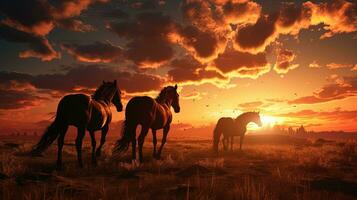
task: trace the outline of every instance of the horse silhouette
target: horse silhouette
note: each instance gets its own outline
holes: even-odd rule
[[[90,133],[92,149],[92,164],[97,165],[96,157],[100,156],[102,147],[103,147],[112,117],[112,114],[110,108],[110,103],[114,104],[118,112],[122,111],[123,107],[121,100],[121,91],[118,89],[116,80],[113,82],[103,82],[97,89],[92,96],[84,94],[72,94],[64,96],[60,101],[58,105],[55,120],[47,129],[38,143],[33,148],[30,153],[31,155],[35,156],[39,155],[50,146],[57,137],[58,139],[58,149],[57,168],[62,169],[62,150],[64,143],[64,138],[69,125],[77,126],[77,137],[75,141],[79,166],[83,168],[82,155],[82,142],[86,129]],[[94,134],[96,130],[101,130],[102,132],[100,144],[96,151],[96,142]]]
[[[153,139],[153,147],[154,145],[153,154],[154,158],[159,159],[169,131],[172,120],[171,105],[176,113],[180,112],[179,97],[177,90],[177,85],[173,86],[169,86],[162,89],[160,93],[156,99],[146,96],[133,97],[127,104],[125,112],[125,120],[123,123],[122,134],[122,138],[118,140],[114,149],[114,153],[119,153],[127,150],[131,141],[132,145],[132,159],[136,161],[136,127],[141,124],[141,132],[138,138],[139,161],[143,163],[142,147],[143,149],[144,140],[149,130],[152,129]],[[156,132],[159,129],[163,129],[162,143],[157,153],[156,151],[156,143],[157,145]]]
[[[259,112],[247,112],[240,115],[235,119],[228,117],[223,117],[219,119],[215,127],[213,137],[213,148],[216,153],[218,152],[218,148],[221,135],[223,134],[223,141],[222,139],[224,150],[228,149],[229,141],[230,139],[231,145],[231,150],[233,150],[233,137],[236,136],[240,136],[240,149],[242,149],[242,145],[244,138],[245,133],[246,131],[246,127],[248,123],[253,122],[260,126],[262,125],[261,120],[259,114]]]

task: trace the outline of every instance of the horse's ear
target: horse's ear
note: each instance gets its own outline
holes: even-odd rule
[[[176,83],[174,89],[175,87],[175,89],[176,91],[178,87]]]

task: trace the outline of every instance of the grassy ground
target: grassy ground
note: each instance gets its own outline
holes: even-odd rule
[[[84,145],[85,165],[84,169],[78,169],[76,163],[76,155],[74,146],[68,144],[64,148],[64,171],[57,172],[54,165],[56,158],[56,145],[53,145],[41,158],[32,158],[15,156],[16,152],[28,149],[36,141],[32,140],[21,141],[9,139],[0,139],[0,199],[131,199],[258,199],[357,199],[357,143],[350,141],[329,141],[321,139],[310,140],[276,135],[261,135],[259,136],[248,136],[243,151],[223,152],[217,156],[212,154],[210,140],[181,140],[170,139],[164,149],[162,161],[153,160],[151,154],[153,148],[149,139],[145,142],[145,163],[141,165],[130,162],[129,153],[118,157],[112,157],[111,152],[113,141],[107,141],[104,156],[100,159],[97,167],[92,167],[89,156],[90,148],[89,141]]]

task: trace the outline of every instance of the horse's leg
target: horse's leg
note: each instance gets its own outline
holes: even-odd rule
[[[231,143],[231,151],[233,151],[233,149],[234,137],[232,136],[230,137]]]
[[[138,142],[139,154],[139,159],[140,163],[143,163],[143,154],[142,150],[145,139],[146,136],[149,130],[149,126],[143,125],[142,126],[141,132],[138,138]]]
[[[82,156],[82,146],[83,138],[85,134],[85,128],[83,127],[78,127],[77,130],[78,133],[77,134],[76,142],[75,142],[76,144],[77,156],[79,167],[81,168],[83,167]]]
[[[97,165],[96,154],[96,145],[95,132],[93,131],[89,131],[91,139],[92,151],[91,155],[92,157],[92,165],[96,166]]]
[[[60,170],[62,169],[62,151],[64,143],[65,134],[66,134],[68,127],[67,125],[61,129],[60,132],[59,136],[57,140],[58,150],[57,165],[57,169]]]
[[[136,160],[136,135],[135,132],[131,139],[132,141],[131,140],[132,144],[132,160]]]
[[[156,147],[157,143],[156,130],[152,129],[153,141],[153,157],[156,158]]]
[[[110,126],[106,125],[102,128],[102,131],[100,143],[99,147],[98,147],[96,152],[96,156],[99,157],[101,156],[101,150],[106,140],[106,136],[109,129],[109,127]]]
[[[241,136],[240,137],[240,150],[242,150],[242,146],[244,138],[244,135],[243,135]]]
[[[170,129],[170,125],[166,126],[165,126],[163,130],[163,135],[161,144],[157,154],[157,159],[160,159],[161,158],[161,154],[163,149],[163,147],[166,142],[167,136]]]
[[[227,145],[228,147],[228,138],[230,137],[226,136],[228,137],[224,136],[222,140],[223,147],[224,151],[227,151],[228,149]]]

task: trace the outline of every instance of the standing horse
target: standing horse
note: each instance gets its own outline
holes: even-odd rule
[[[57,168],[61,170],[62,164],[62,150],[64,143],[64,138],[69,125],[77,126],[77,137],[75,141],[79,166],[83,168],[82,155],[82,142],[86,129],[90,133],[92,149],[92,164],[96,166],[96,157],[101,155],[101,149],[105,142],[106,135],[109,129],[109,125],[112,118],[112,114],[110,110],[110,103],[114,104],[118,112],[122,111],[123,107],[121,100],[121,91],[118,89],[116,80],[113,82],[103,82],[101,86],[96,90],[94,94],[90,96],[83,94],[72,94],[64,96],[59,102],[55,119],[53,123],[49,126],[36,146],[34,146],[30,153],[35,156],[40,154],[47,149],[54,140],[58,137],[58,149]],[[96,151],[96,142],[94,132],[100,129],[102,132],[100,144]]]
[[[227,117],[223,117],[219,119],[214,130],[213,139],[213,148],[215,152],[218,152],[219,141],[222,133],[224,137],[222,141],[223,143],[224,149],[227,150],[227,145],[229,145],[229,140],[230,138],[231,145],[231,149],[233,152],[233,137],[236,136],[240,136],[240,150],[242,149],[242,145],[244,138],[245,133],[246,131],[246,127],[248,123],[253,122],[260,126],[262,125],[261,120],[259,114],[259,112],[247,112],[240,115],[235,119]]]
[[[159,159],[169,131],[172,120],[171,105],[174,109],[175,113],[180,113],[179,96],[177,92],[177,85],[173,86],[169,86],[162,89],[160,93],[156,99],[146,96],[133,97],[127,104],[125,114],[125,120],[123,126],[121,139],[117,141],[114,152],[121,152],[127,150],[131,141],[132,145],[132,159],[136,161],[136,127],[141,124],[141,132],[138,138],[139,161],[143,163],[143,155],[142,150],[145,138],[150,128],[152,129],[154,150],[153,151],[153,156],[157,159]],[[156,143],[157,145],[156,132],[159,129],[163,129],[163,135],[161,145],[157,153],[156,151]]]

